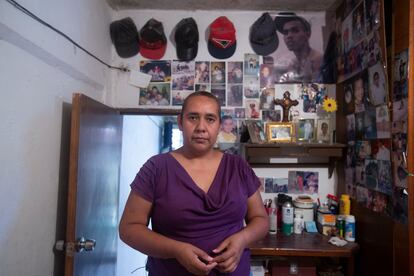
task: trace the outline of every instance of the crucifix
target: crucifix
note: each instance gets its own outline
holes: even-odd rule
[[[283,99],[275,99],[274,102],[277,106],[278,105],[282,106],[283,111],[283,115],[282,122],[289,122],[289,109],[293,106],[299,105],[297,100],[291,100],[290,97],[290,93],[289,91],[285,91],[283,95]]]

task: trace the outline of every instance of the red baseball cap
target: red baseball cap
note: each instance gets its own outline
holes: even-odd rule
[[[225,59],[231,57],[234,53],[236,49],[236,31],[234,25],[226,16],[222,16],[215,19],[209,26],[210,30],[208,42],[208,49],[210,54],[214,57],[220,59]]]
[[[143,57],[150,59],[159,60],[164,56],[166,50],[167,42],[162,23],[154,19],[149,19],[140,31],[140,52]]]

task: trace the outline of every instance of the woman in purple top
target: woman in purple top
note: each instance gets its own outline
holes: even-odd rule
[[[149,256],[147,266],[150,276],[227,275],[248,276],[250,269],[248,245],[264,237],[268,229],[268,219],[258,190],[260,183],[253,171],[245,161],[237,156],[223,153],[213,148],[220,128],[220,104],[215,96],[207,92],[195,92],[186,98],[178,119],[179,128],[183,133],[184,145],[176,151],[151,157],[142,167],[131,185],[132,190],[128,199],[119,227],[121,239],[127,244]],[[147,227],[151,218],[152,230]],[[246,220],[246,226],[242,223]]]

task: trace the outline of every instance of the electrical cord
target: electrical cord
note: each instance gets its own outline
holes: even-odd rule
[[[15,1],[13,0],[5,0],[12,5],[17,9],[29,16],[43,25],[51,29],[72,43],[87,54],[106,66],[111,69],[115,69],[125,72],[131,71],[128,68],[124,67],[118,67],[110,65],[99,58],[84,48],[67,35],[61,31],[52,26],[37,16]]]

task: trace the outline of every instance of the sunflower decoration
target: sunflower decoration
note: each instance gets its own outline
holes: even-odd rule
[[[327,112],[335,112],[337,109],[337,103],[335,99],[333,98],[325,97],[324,101],[323,102],[323,109]]]

